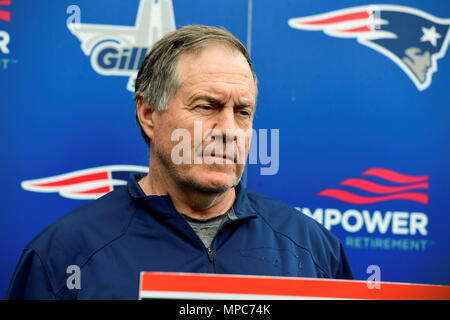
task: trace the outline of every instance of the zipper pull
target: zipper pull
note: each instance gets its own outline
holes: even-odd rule
[[[215,261],[214,260],[213,254],[211,248],[209,247],[207,248],[208,260],[211,262]]]

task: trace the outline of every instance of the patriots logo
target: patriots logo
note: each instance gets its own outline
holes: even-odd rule
[[[391,59],[406,73],[420,91],[429,87],[432,81],[432,74],[438,70],[437,60],[445,56],[450,38],[450,19],[441,19],[415,8],[393,5],[372,5],[354,7],[311,16],[288,19],[289,26],[296,29],[315,31],[320,30],[326,34],[334,37],[349,38],[356,38],[358,42],[379,52]]]
[[[148,173],[148,167],[131,165],[111,165],[79,170],[54,176],[44,178],[22,181],[21,186],[24,190],[36,192],[52,193],[57,192],[60,196],[71,199],[86,200],[94,200],[114,190],[114,188],[126,185],[131,173]]]

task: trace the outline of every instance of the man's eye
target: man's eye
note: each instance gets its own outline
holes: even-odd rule
[[[238,110],[239,115],[240,115],[248,117],[250,116],[250,113],[248,111],[244,110],[240,110],[239,112]]]
[[[196,109],[199,109],[203,111],[208,111],[212,110],[212,107],[208,105],[201,105],[196,107],[198,108]]]

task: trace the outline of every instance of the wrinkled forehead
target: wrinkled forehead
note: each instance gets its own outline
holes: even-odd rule
[[[219,67],[226,63],[228,68],[240,67],[247,70],[250,73],[252,73],[250,66],[246,58],[238,49],[224,43],[214,43],[204,44],[198,48],[192,49],[179,55],[177,59],[177,69],[179,70],[189,66],[202,67],[210,67],[215,64]]]
[[[256,97],[256,80],[248,62],[245,56],[237,49],[227,45],[219,44],[215,44],[201,47],[194,51],[187,52],[180,55],[177,61],[177,75],[180,81],[179,85],[191,85],[202,82],[217,83],[223,82],[240,86],[247,87]]]

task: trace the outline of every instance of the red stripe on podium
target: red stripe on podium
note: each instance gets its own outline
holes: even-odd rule
[[[302,278],[280,277],[268,277],[225,275],[173,273],[145,272],[141,276],[141,291],[177,292],[196,293],[258,295],[296,297],[330,298],[341,299],[367,299],[406,300],[450,300],[450,286],[381,282],[380,289],[369,289],[366,281],[356,281]]]

